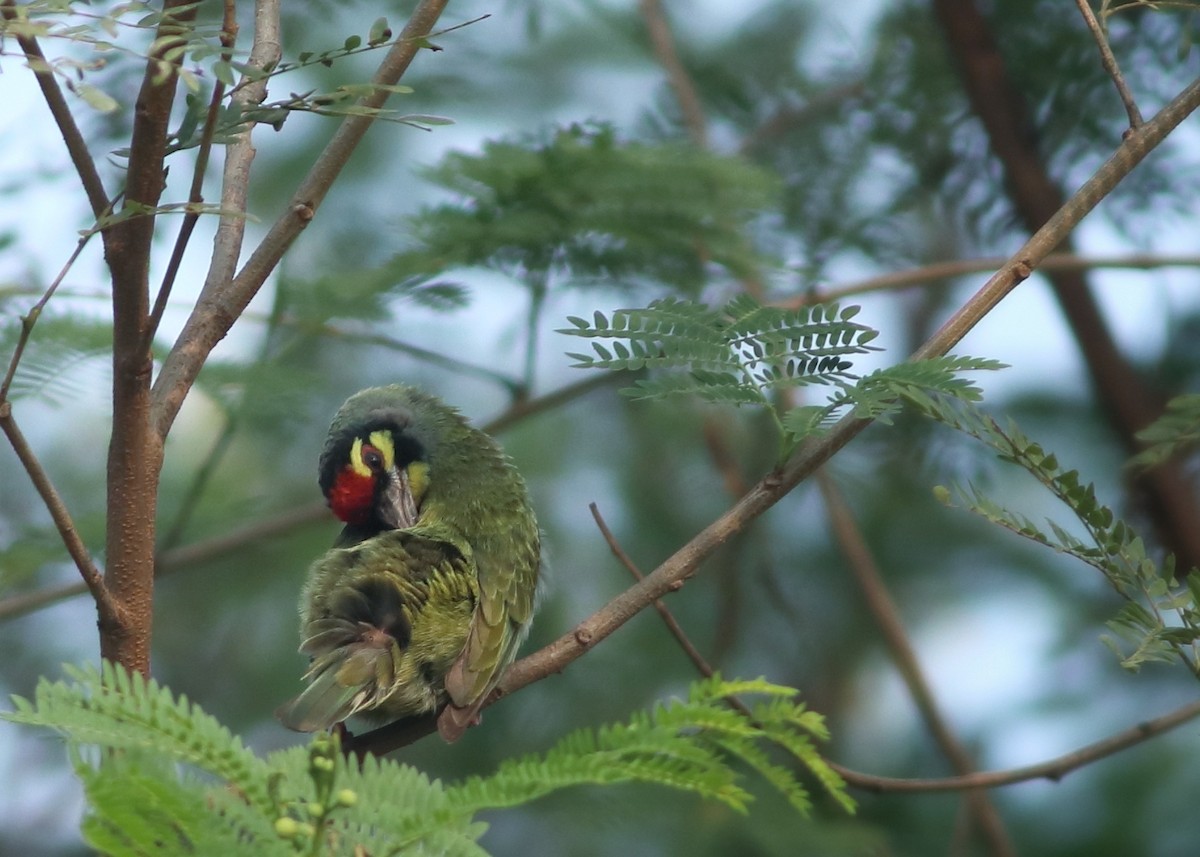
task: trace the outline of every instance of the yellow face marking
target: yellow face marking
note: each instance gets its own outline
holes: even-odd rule
[[[406,469],[409,485],[409,489],[415,504],[419,507],[429,484],[429,466],[425,462],[415,461],[408,465]]]
[[[349,465],[357,475],[367,478],[372,476],[370,468],[363,462],[362,453],[362,447],[363,443],[361,438],[355,438],[351,448]]]
[[[384,458],[384,469],[389,471],[395,466],[395,448],[391,433],[385,430],[376,430],[370,434],[369,439],[370,443],[380,450]]]
[[[376,430],[369,435],[368,442],[381,452],[383,460],[384,470],[391,470],[395,462],[395,449],[391,434],[384,430]],[[371,478],[374,474],[371,468],[364,462],[362,451],[364,443],[361,438],[355,438],[351,447],[349,465],[356,474],[365,478]]]

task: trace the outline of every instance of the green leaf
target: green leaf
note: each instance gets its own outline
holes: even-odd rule
[[[113,113],[121,107],[118,101],[93,85],[85,83],[76,83],[73,90],[91,107],[101,113]]]

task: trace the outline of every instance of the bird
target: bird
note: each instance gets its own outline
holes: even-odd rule
[[[452,743],[479,719],[478,712],[525,638],[534,612],[541,561],[540,533],[524,480],[496,442],[441,399],[409,385],[368,388],[350,397],[336,413],[319,459],[319,485],[333,513],[345,523],[332,548],[311,565],[300,597],[301,653],[310,657],[305,690],[275,711],[283,725],[303,733],[333,728],[351,716],[373,726],[439,711],[438,732]]]

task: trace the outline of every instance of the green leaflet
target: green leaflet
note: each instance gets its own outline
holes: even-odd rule
[[[822,718],[794,700],[794,690],[761,680],[723,681],[716,677],[695,683],[685,700],[673,700],[633,715],[629,722],[569,734],[547,752],[506,761],[494,774],[447,786],[404,764],[372,758],[347,763],[334,737],[319,735],[310,744],[257,757],[224,727],[184,698],[175,699],[167,689],[105,663],[102,667],[68,668],[69,681],[41,681],[32,702],[14,697],[15,711],[1,715],[11,721],[55,729],[66,737],[90,806],[82,828],[88,844],[107,855],[151,855],[168,846],[171,853],[240,855],[327,854],[483,855],[477,841],[486,826],[474,819],[479,811],[516,806],[572,785],[643,782],[690,791],[744,812],[752,798],[734,761],[756,772],[804,815],[811,803],[799,773],[810,775],[849,813],[855,808],[839,777],[819,755],[815,744],[828,738]],[[725,698],[734,694],[761,698],[750,720],[727,706]],[[85,755],[87,745],[123,752]]]
[[[819,304],[792,310],[765,306],[742,293],[720,308],[673,297],[656,301],[644,308],[616,310],[609,315],[597,311],[591,321],[569,316],[570,327],[557,332],[589,340],[593,353],[568,352],[578,368],[632,371],[654,370],[621,393],[636,399],[657,399],[687,395],[715,404],[755,405],[768,409],[779,427],[782,461],[804,438],[821,433],[845,414],[888,422],[905,401],[936,393],[976,402],[982,393],[962,372],[1004,368],[998,361],[960,356],[949,356],[899,364],[861,377],[853,372],[854,358],[879,349],[871,345],[878,332],[854,320],[860,307]],[[807,404],[780,412],[776,392],[808,386],[824,386],[836,389],[823,405]]]

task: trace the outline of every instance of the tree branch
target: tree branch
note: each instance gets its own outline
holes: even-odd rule
[[[883,635],[886,645],[925,724],[943,754],[960,776],[968,776],[975,772],[974,762],[966,748],[954,733],[939,706],[906,631],[898,609],[889,592],[875,561],[848,506],[828,474],[823,471],[817,473],[817,481],[826,505],[834,534],[871,615]],[[1015,849],[997,810],[985,792],[969,790],[964,797],[969,811],[994,854],[1015,857]]]
[[[147,327],[145,347],[149,349],[158,328],[184,255],[192,234],[200,216],[199,207],[203,202],[203,184],[207,171],[220,108],[225,92],[225,84],[218,79],[214,84],[196,156],[188,199],[189,205],[186,211],[152,309]],[[224,16],[220,40],[225,49],[221,56],[222,60],[228,63],[232,58],[238,28],[235,3],[231,0],[224,0]],[[228,219],[228,215],[222,214],[222,219]]]
[[[890,290],[928,284],[932,281],[959,277],[967,274],[994,271],[1006,262],[1005,257],[984,257],[937,262],[907,270],[888,273],[775,302],[777,306],[794,309],[819,303],[840,301],[848,297],[871,292]],[[1126,269],[1149,270],[1166,267],[1200,267],[1200,256],[1188,254],[1146,254],[1142,253],[1107,256],[1084,256],[1071,253],[1051,253],[1037,267],[1038,272],[1067,271],[1083,271],[1095,269]]]
[[[712,677],[716,672],[693,643],[664,602],[659,598],[653,602],[653,606],[672,635],[698,672],[705,677]],[[644,575],[620,545],[599,512],[597,505],[593,502],[589,504],[589,510],[611,552],[633,577],[636,582],[644,579]],[[735,706],[740,711],[748,716],[752,716],[750,710],[739,700]]]
[[[0,426],[29,476],[50,514],[67,550],[83,578],[83,587],[91,593],[96,604],[102,628],[120,624],[124,619],[121,605],[115,601],[104,580],[83,542],[65,505],[46,472],[21,432],[13,416],[10,401],[0,401]]]
[[[165,437],[206,358],[257,293],[286,251],[315,215],[323,199],[374,120],[370,115],[347,116],[294,194],[288,209],[274,224],[238,274],[230,280],[211,275],[176,344],[165,361],[154,387],[154,424],[160,438]],[[381,86],[358,103],[365,108],[381,108],[390,94],[386,87],[394,85],[406,71],[444,9],[448,0],[421,0],[398,39],[382,61],[372,82]]]
[[[113,281],[113,419],[107,467],[106,587],[123,608],[123,621],[117,626],[101,629],[100,652],[103,658],[145,674],[149,673],[157,491],[163,451],[162,440],[150,430],[150,385],[152,363],[147,337],[149,326],[149,265],[156,221],[154,214],[164,187],[164,163],[169,122],[177,85],[177,62],[169,59],[185,40],[198,8],[191,0],[166,0],[137,98],[130,144],[123,212],[131,215],[104,230],[105,256]]]
[[[1077,750],[1038,764],[1000,771],[975,773],[965,776],[935,779],[911,779],[884,777],[861,773],[836,764],[830,764],[850,785],[867,791],[920,793],[958,791],[963,789],[992,788],[1039,779],[1046,779],[1057,782],[1071,772],[1175,728],[1200,716],[1200,702],[1194,702],[1161,717],[1140,723],[1133,727]]]
[[[1049,175],[1037,149],[1029,109],[1010,79],[988,21],[971,0],[933,0],[933,9],[947,35],[948,46],[962,70],[963,83],[974,111],[982,120],[992,149],[1003,167],[1007,179],[1005,185],[1024,224],[1031,231],[1041,228],[1062,205],[1062,192]],[[1141,448],[1135,434],[1161,414],[1166,406],[1163,398],[1150,390],[1119,350],[1083,275],[1061,270],[1050,277],[1053,290],[1086,363],[1099,398],[1125,448],[1132,453]],[[1200,516],[1200,506],[1192,489],[1178,469],[1158,468],[1134,477],[1161,540],[1178,558],[1182,568],[1200,567],[1200,530],[1194,523]],[[1140,126],[1127,132],[1135,140]],[[1064,247],[1071,249],[1064,234]],[[1184,92],[1194,91],[1195,83]]]
[[[1076,4],[1080,11],[1099,48],[1102,65],[1112,78],[1129,119],[1130,127],[1135,128],[1142,124],[1143,119],[1132,94],[1120,70],[1116,59],[1100,24],[1096,18],[1087,0],[1076,0]]]
[[[707,148],[707,125],[704,112],[697,90],[679,56],[666,14],[660,0],[639,0],[639,8],[646,25],[653,49],[659,63],[665,71],[670,85],[680,106],[683,118],[693,142],[700,148]]]
[[[107,213],[110,201],[95,163],[54,76],[53,69],[46,59],[35,37],[17,34],[17,41],[25,55],[42,91],[43,97],[56,123],[89,202],[94,217],[99,220]],[[0,15],[11,23],[21,18],[13,0],[3,0],[0,4]]]
[[[631,617],[695,573],[700,563],[814,472],[869,425],[870,421],[847,417],[834,425],[826,434],[806,442],[784,466],[761,479],[742,498],[641,581],[620,594],[554,642],[512,664],[488,704],[562,670],[628,621]],[[1151,120],[1131,132],[1117,150],[1056,214],[1052,217],[912,356],[915,360],[946,354],[1047,256],[1081,220],[1187,116],[1200,105],[1200,80],[1186,88]],[[388,753],[434,730],[434,717],[394,724],[354,738],[353,752]]]

